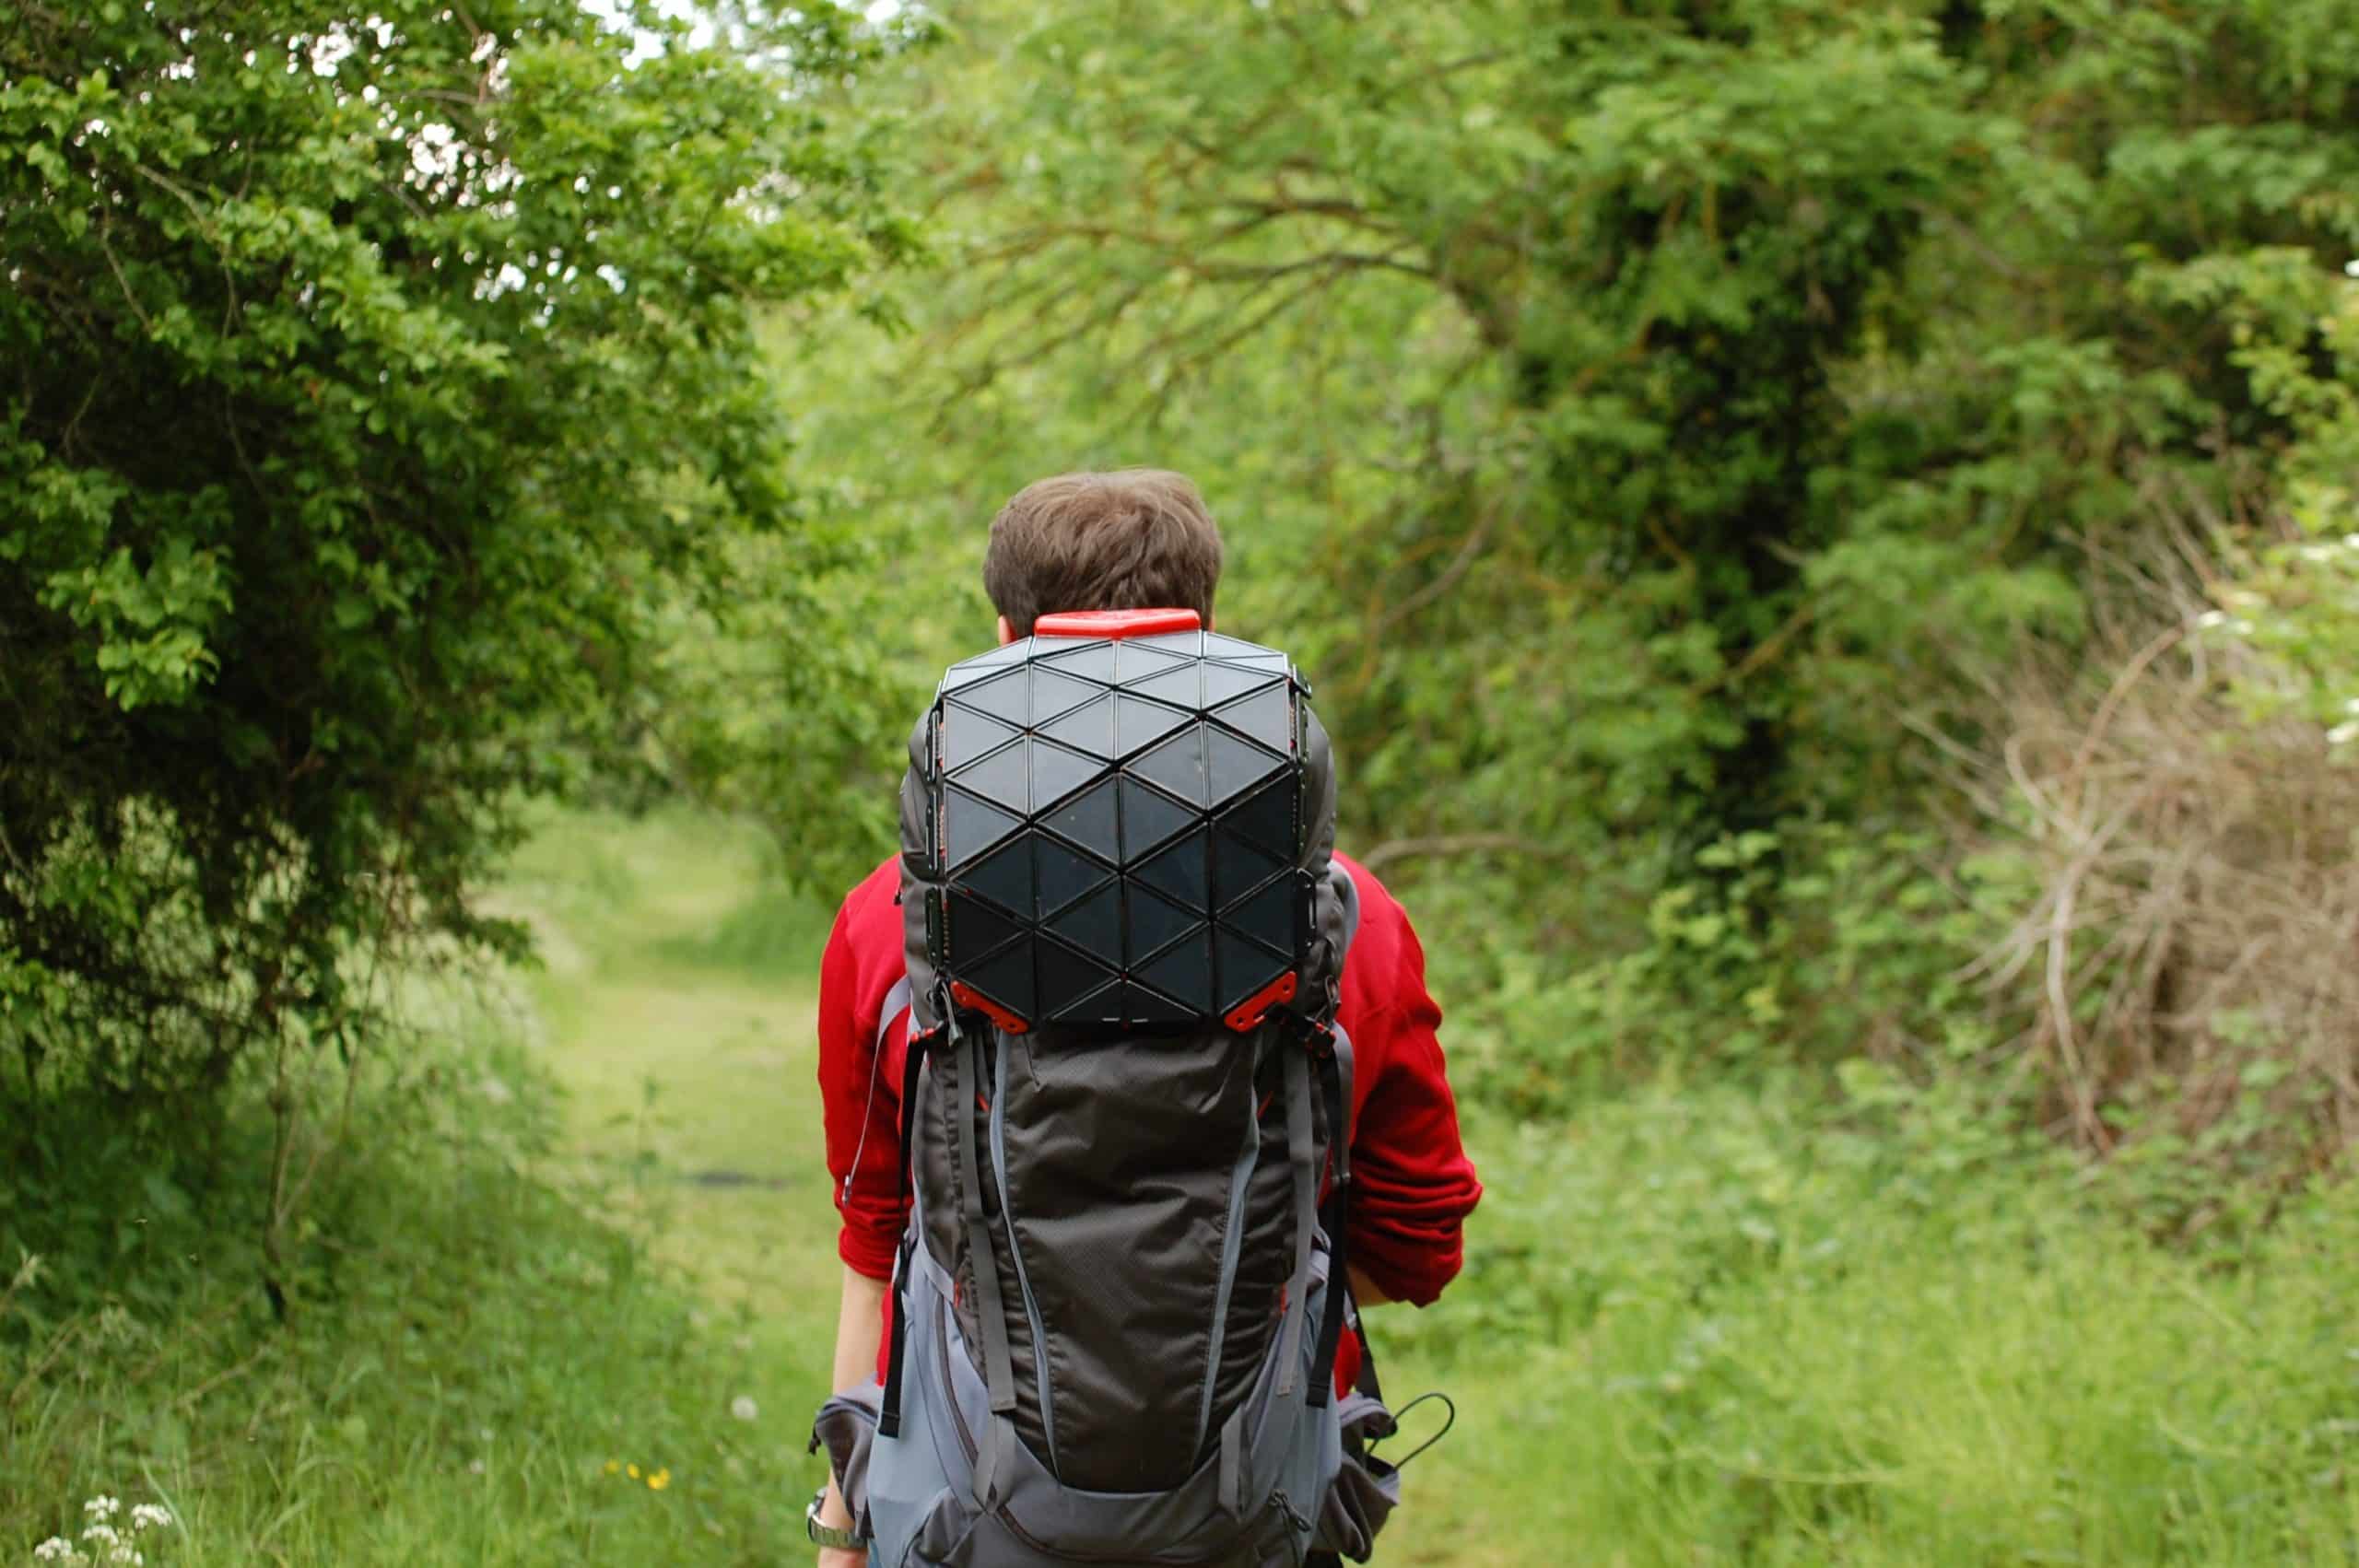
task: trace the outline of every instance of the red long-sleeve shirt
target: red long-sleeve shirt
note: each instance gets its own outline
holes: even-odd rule
[[[1461,1223],[1482,1193],[1463,1146],[1437,1031],[1441,1013],[1425,988],[1423,952],[1402,907],[1367,871],[1338,854],[1358,894],[1359,922],[1344,967],[1338,1018],[1354,1047],[1349,1239],[1351,1262],[1389,1297],[1424,1305],[1433,1301],[1461,1267]],[[823,956],[818,1016],[818,1079],[823,1101],[827,1160],[842,1223],[838,1249],[845,1264],[869,1278],[889,1279],[907,1212],[896,1172],[908,1009],[898,860],[889,860],[846,896]],[[1339,1353],[1341,1379],[1349,1381],[1357,1349],[1347,1336]]]

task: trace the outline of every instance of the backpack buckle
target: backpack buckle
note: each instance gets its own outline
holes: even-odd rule
[[[1301,1038],[1307,1053],[1315,1062],[1332,1059],[1336,1054],[1335,1031],[1331,1024],[1297,1013],[1288,1013],[1297,1023]]]

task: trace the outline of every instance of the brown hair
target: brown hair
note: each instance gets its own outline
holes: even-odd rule
[[[1222,561],[1221,535],[1195,484],[1175,472],[1143,468],[1056,475],[1031,484],[1008,501],[992,522],[983,567],[985,591],[1018,637],[1029,635],[1037,616],[1061,611],[1192,608],[1210,625]]]

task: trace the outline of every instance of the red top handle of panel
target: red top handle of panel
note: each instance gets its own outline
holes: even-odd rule
[[[1065,612],[1037,616],[1033,629],[1035,635],[1051,637],[1121,638],[1201,629],[1201,617],[1196,610],[1182,608]]]

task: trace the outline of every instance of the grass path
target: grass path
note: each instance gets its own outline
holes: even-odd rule
[[[681,1266],[713,1309],[715,1329],[749,1339],[765,1433],[798,1445],[827,1378],[838,1277],[815,1077],[816,959],[832,912],[764,891],[757,842],[704,820],[667,817],[651,822],[569,821],[550,829],[521,856],[506,895],[506,908],[535,925],[546,966],[530,979],[551,1070],[567,1092],[569,1134],[585,1157],[637,1163],[641,1215],[660,1258]],[[1419,1467],[1414,1501],[1385,1536],[1385,1563],[1467,1564],[1533,1561],[1512,1546],[1477,1542],[1470,1526],[1485,1509],[1449,1471],[1477,1457],[1472,1408],[1453,1438]],[[1386,1368],[1402,1388],[1427,1387],[1413,1361]]]

